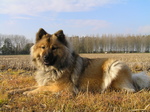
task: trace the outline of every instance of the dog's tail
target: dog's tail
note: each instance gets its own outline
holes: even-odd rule
[[[132,75],[133,83],[137,91],[144,89],[150,89],[150,76],[148,75],[144,72],[139,72],[141,73],[134,74]]]

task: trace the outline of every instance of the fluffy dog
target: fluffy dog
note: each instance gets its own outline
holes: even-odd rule
[[[36,36],[36,41],[34,45],[32,46],[31,51],[31,58],[34,65],[37,69],[36,75],[35,78],[38,84],[38,87],[33,87],[32,89],[34,90],[24,92],[24,94],[30,95],[33,94],[39,93],[44,91],[57,92],[63,91],[63,90],[71,92],[75,94],[76,94],[80,91],[85,91],[98,92],[102,93],[103,92],[108,88],[113,88],[119,90],[125,90],[128,92],[135,92],[144,88],[146,88],[150,87],[150,76],[147,75],[142,72],[142,73],[133,75],[127,65],[120,61],[112,59],[107,59],[102,58],[96,59],[91,59],[80,57],[72,48],[66,38],[62,30],[60,30],[53,34],[48,34],[45,30],[41,28],[37,33]],[[27,90],[29,89],[25,89],[23,90]]]

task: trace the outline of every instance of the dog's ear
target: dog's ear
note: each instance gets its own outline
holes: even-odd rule
[[[65,45],[67,45],[67,42],[65,36],[63,32],[63,30],[61,30],[57,31],[54,35],[58,38],[58,40],[64,44]]]
[[[36,35],[36,43],[40,40],[41,40],[43,36],[47,34],[47,32],[42,28],[40,28]]]
[[[56,32],[55,35],[56,37],[57,35],[58,39],[65,39],[65,34],[64,36],[63,30],[60,30]]]

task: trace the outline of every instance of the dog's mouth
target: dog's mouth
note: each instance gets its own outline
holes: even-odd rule
[[[57,57],[44,57],[43,62],[44,60],[44,65],[49,66],[50,66],[54,65],[57,59]]]
[[[51,65],[49,62],[45,61],[44,60],[44,64],[47,65]]]

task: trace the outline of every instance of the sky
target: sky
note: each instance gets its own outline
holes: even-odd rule
[[[13,34],[14,35],[23,35],[29,39],[34,40],[36,32],[41,28],[45,29],[48,33],[52,34],[61,29],[63,30],[66,35],[71,36],[75,35],[79,36],[92,35],[114,34],[112,35],[120,34],[130,34],[139,35],[137,34],[144,35],[150,35],[150,0],[0,0],[0,34],[9,35]]]

